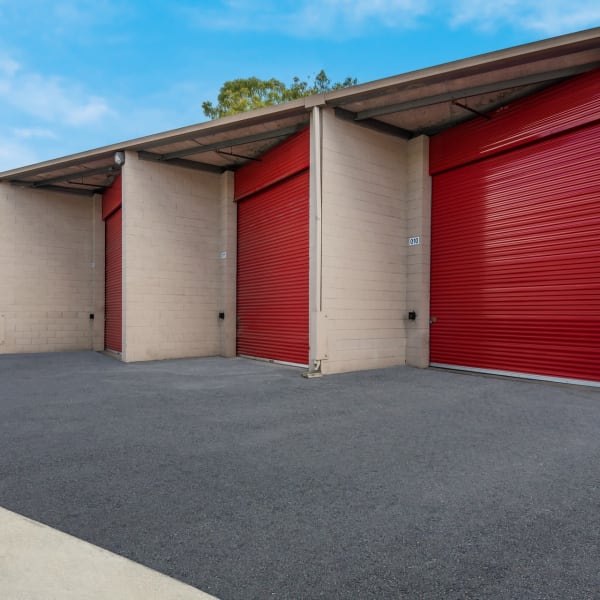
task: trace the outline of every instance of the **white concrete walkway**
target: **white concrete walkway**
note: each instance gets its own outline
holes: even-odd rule
[[[0,508],[0,598],[5,600],[210,600],[214,597],[134,562],[93,545],[7,510]]]

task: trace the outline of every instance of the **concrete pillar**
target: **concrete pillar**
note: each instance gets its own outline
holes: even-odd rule
[[[221,355],[225,357],[236,357],[236,329],[237,259],[237,206],[234,200],[234,173],[229,171],[222,174],[220,206],[220,289],[219,312],[224,313],[224,319],[220,319]]]
[[[408,311],[416,311],[416,320],[407,320],[407,341],[406,364],[423,368],[429,366],[429,345],[430,317],[429,306],[430,302],[431,198],[431,178],[428,173],[429,153],[429,137],[421,136],[409,141],[407,154],[408,166],[407,195],[407,230],[409,238],[419,238],[419,244],[408,246],[408,264],[406,298]],[[408,238],[402,243],[409,244]]]
[[[322,119],[321,107],[315,106],[311,114],[310,131],[310,148],[309,231],[310,244],[309,257],[310,262],[309,289],[309,309],[310,313],[309,326],[309,372],[321,372],[321,362],[327,359],[327,323],[322,311]]]

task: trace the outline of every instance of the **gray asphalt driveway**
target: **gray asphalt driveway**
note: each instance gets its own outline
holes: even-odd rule
[[[224,599],[384,598],[435,599],[588,599],[600,597],[600,391],[595,389],[408,368],[395,368],[305,380],[296,369],[239,359],[205,358],[124,365],[98,353],[0,356],[0,505],[157,569]]]

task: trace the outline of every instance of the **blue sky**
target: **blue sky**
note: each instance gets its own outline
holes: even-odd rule
[[[362,83],[424,67],[600,25],[600,2],[596,0],[453,0],[266,0],[258,3],[242,0],[183,1],[173,0],[0,0],[0,171],[202,121],[201,101],[214,100],[224,80],[255,75],[262,78],[276,77],[289,83],[295,74],[302,78],[314,76],[322,67],[334,81],[353,75]]]

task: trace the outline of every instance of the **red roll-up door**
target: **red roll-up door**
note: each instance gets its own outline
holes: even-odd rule
[[[309,203],[308,132],[304,131],[263,156],[261,163],[254,163],[236,174],[236,197],[240,198],[238,204],[237,318],[237,354],[303,365],[308,364],[309,344]]]
[[[463,367],[554,378],[600,382],[600,123],[582,127],[578,127],[476,162],[433,174],[431,283],[431,364]],[[486,148],[491,148],[498,134],[490,134]],[[439,163],[452,161],[439,155],[432,161]],[[565,110],[571,108],[576,95],[572,95]],[[534,98],[525,103],[532,111]]]
[[[103,196],[103,217],[105,221],[105,348],[117,352],[122,352],[122,220],[121,197],[121,183],[119,177]]]
[[[308,364],[309,306],[308,274],[309,260],[308,172],[304,171],[280,184],[270,188],[238,203],[238,255],[237,346],[238,354],[300,364]]]
[[[117,352],[122,352],[122,245],[121,241],[122,221],[122,211],[120,207],[106,219],[105,224],[105,342],[105,348]]]

